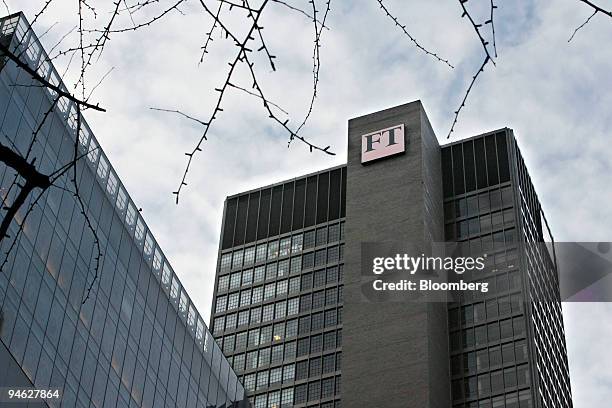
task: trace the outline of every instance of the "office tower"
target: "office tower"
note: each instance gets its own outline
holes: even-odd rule
[[[35,402],[29,406],[97,407],[228,407],[243,398],[244,390],[171,267],[86,122],[82,121],[82,130],[76,143],[75,105],[60,97],[38,133],[34,132],[57,95],[54,91],[41,86],[28,74],[4,57],[0,66],[0,102],[1,142],[24,156],[35,133],[29,159],[36,158],[38,171],[48,174],[70,161],[75,144],[86,157],[79,161],[77,171],[80,195],[100,242],[102,254],[99,272],[95,277],[96,250],[93,236],[70,189],[70,173],[45,192],[24,223],[23,219],[34,193],[14,219],[7,238],[2,241],[2,261],[12,239],[18,240],[0,274],[0,387],[27,387],[42,389],[59,389],[61,398]],[[51,83],[67,89],[22,13],[0,19],[0,42]],[[15,198],[7,193],[16,173],[2,163],[0,167],[3,201]],[[23,222],[23,232],[17,233]]]
[[[488,254],[486,272],[475,278],[488,282],[491,292],[485,296],[462,296],[457,303],[449,305],[449,314],[453,402],[459,407],[470,407],[474,400],[482,407],[572,407],[571,394],[556,262],[541,241],[552,241],[552,235],[513,133],[509,128],[452,143],[442,148],[446,240],[461,242],[465,253]]]
[[[546,235],[543,214],[511,130],[507,129],[440,146],[419,101],[349,120],[347,164],[229,197],[225,202],[212,318],[213,334],[235,368],[254,407],[388,407],[535,408],[572,406],[555,260],[541,243]],[[488,293],[465,292],[447,302],[373,301],[364,291],[363,242],[410,242],[422,253],[431,254],[438,245],[453,243],[463,255],[487,255],[484,271],[469,278],[490,283]]]

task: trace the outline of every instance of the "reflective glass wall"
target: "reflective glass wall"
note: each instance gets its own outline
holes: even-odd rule
[[[83,119],[77,145],[79,153],[86,156],[77,163],[78,190],[96,234],[91,231],[70,188],[72,172],[66,174],[35,203],[32,193],[13,221],[9,233],[14,239],[4,239],[2,245],[2,262],[7,251],[9,256],[0,273],[0,339],[33,384],[41,388],[59,388],[63,394],[61,402],[49,402],[50,406],[83,407],[226,407],[243,399],[244,390],[171,267],[88,126]],[[26,157],[35,158],[39,172],[49,174],[71,161],[75,146],[77,123],[75,105],[44,86],[3,57],[0,66],[0,141]],[[42,77],[63,89],[64,84],[23,15],[18,13],[0,20],[0,40]],[[0,163],[1,196],[9,203],[14,199],[14,171]],[[96,235],[103,255],[97,270]]]

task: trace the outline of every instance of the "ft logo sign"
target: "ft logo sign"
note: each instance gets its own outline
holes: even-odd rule
[[[402,124],[367,134],[361,136],[361,163],[363,164],[371,161],[405,152],[405,146],[404,125]]]

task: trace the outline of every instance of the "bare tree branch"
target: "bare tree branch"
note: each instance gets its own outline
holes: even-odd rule
[[[581,29],[588,24],[593,17],[598,13],[598,10],[596,8],[591,15],[579,26],[577,27],[569,38],[567,42],[570,43],[573,39],[579,30]]]
[[[447,65],[451,68],[454,68],[454,66],[450,64],[448,60],[442,58],[436,53],[430,51],[420,44],[407,30],[406,25],[401,24],[397,18],[393,15],[385,5],[382,0],[377,0],[380,7],[385,13],[394,23],[398,27],[403,31],[406,36],[410,39],[417,48],[426,54]]]
[[[97,105],[90,104],[86,101],[77,98],[68,92],[62,89],[58,86],[51,83],[42,77],[33,69],[19,59],[4,45],[0,43],[0,52],[13,61],[17,66],[25,71],[43,86],[54,91],[59,95],[73,101],[75,104],[98,111],[105,112],[106,110]]]
[[[601,13],[606,15],[611,18],[612,18],[612,12],[604,9],[600,7],[588,0],[578,0],[580,1],[583,3],[584,3],[591,7],[596,11],[601,12]]]
[[[307,12],[306,11],[291,5],[281,0],[271,0],[272,3],[275,3],[284,6],[289,9],[301,14],[308,18],[310,20],[316,20],[315,16],[312,16]],[[317,19],[317,23],[322,27],[328,30],[329,30],[329,26],[328,28],[324,23],[325,22],[319,21]]]
[[[157,111],[172,113],[174,113],[196,122],[204,126],[207,126],[207,123],[200,120],[184,113],[178,110],[172,110],[159,108],[151,107],[149,109]]]
[[[488,63],[490,62],[496,65],[487,47],[488,43],[481,34],[480,29],[483,25],[476,23],[471,15],[465,6],[468,0],[459,0],[463,12],[462,13],[461,18],[467,17],[470,23],[474,29],[478,37],[485,55],[482,64],[473,76],[471,81],[458,108],[454,113],[454,118],[447,136],[447,140],[451,136],[458,121],[459,114],[465,106],[466,102],[471,91],[478,78]],[[493,20],[486,20],[484,24],[493,24]],[[490,11],[493,12],[493,7]]]

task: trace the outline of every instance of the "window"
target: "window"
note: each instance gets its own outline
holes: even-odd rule
[[[337,282],[338,278],[338,267],[330,267],[332,268],[327,268],[327,273],[326,282],[328,283],[332,283]]]
[[[262,367],[270,364],[270,347],[262,349],[259,350],[258,367]]]
[[[291,241],[291,252],[294,253],[301,252],[302,248],[303,238],[301,234],[297,235],[292,236]]]
[[[252,351],[248,353],[247,354],[247,369],[257,368],[257,351]]]
[[[232,310],[237,308],[239,303],[239,294],[240,293],[236,292],[231,294],[228,297],[227,306],[227,310]]]
[[[263,281],[265,276],[265,270],[264,266],[259,266],[254,269],[254,273],[253,282],[255,283],[259,283]]]
[[[291,239],[292,238],[288,237],[280,240],[279,252],[279,256],[285,256],[289,255],[290,251],[291,243]]]
[[[320,381],[317,381],[309,383],[308,388],[308,400],[311,401],[318,400],[320,397]]]
[[[268,304],[263,307],[262,320],[262,322],[265,322],[273,320],[274,314],[274,304]]]
[[[275,283],[265,284],[264,295],[264,300],[265,300],[276,297],[275,296],[275,289],[276,285]]]
[[[324,269],[313,272],[314,273],[313,282],[313,287],[320,287],[325,285],[326,279],[326,273]]]
[[[312,315],[312,322],[311,329],[314,331],[319,330],[323,328],[324,320],[323,312],[319,312]],[[330,325],[335,325],[335,317],[334,318],[334,322]]]
[[[281,261],[278,264],[278,277],[283,277],[289,274],[289,266],[290,260],[286,259]]]
[[[244,386],[247,391],[251,391],[251,392],[255,390],[255,374],[249,374],[244,377]]]
[[[227,297],[225,296],[220,296],[218,297],[217,298],[215,312],[216,313],[220,313],[225,312],[227,305]]]
[[[299,298],[294,298],[289,300],[287,304],[287,315],[289,316],[297,314],[299,309]]]
[[[328,228],[324,227],[322,228],[318,228],[316,231],[316,246],[325,245],[327,242],[327,229]]]
[[[334,395],[334,379],[332,378],[327,378],[322,381],[321,392],[322,398],[325,398],[330,397]]]
[[[249,247],[244,250],[244,265],[246,266],[251,265],[254,263],[255,259],[255,247]]]
[[[274,318],[276,319],[280,319],[285,317],[286,313],[286,302],[284,301],[280,301],[282,302],[277,302],[275,308],[275,314]]]
[[[290,274],[298,274],[301,272],[302,266],[302,260],[300,256],[291,258],[290,265]]]
[[[286,338],[292,338],[297,336],[298,330],[298,321],[299,320],[295,319],[293,320],[287,321],[286,326]]]
[[[328,242],[332,243],[338,241],[340,237],[340,229],[339,224],[333,224],[335,225],[330,225],[329,228]]]
[[[310,269],[314,267],[314,254],[315,253],[311,252],[303,255],[302,262],[302,269]]]
[[[297,345],[297,357],[306,356],[309,352],[309,339],[307,338],[302,338],[304,339],[299,339]]]
[[[277,277],[277,263],[273,263],[266,265],[266,275],[265,279],[267,280],[274,279]]]
[[[250,323],[252,324],[256,324],[261,322],[261,307],[257,307],[250,310]]]
[[[320,266],[325,265],[326,261],[326,249],[320,249],[322,250],[317,250],[315,253],[315,266]]]
[[[272,260],[277,258],[279,255],[279,242],[277,241],[273,241],[268,243],[267,258],[268,260]]]
[[[324,334],[324,342],[323,346],[324,350],[336,349],[336,333],[332,331],[333,332],[328,332]]]
[[[253,329],[248,331],[248,346],[251,347],[258,346],[259,344],[259,329]]]
[[[273,341],[276,342],[281,341],[284,339],[285,335],[285,323],[281,322],[274,325],[273,332]]]
[[[289,365],[285,365],[283,368],[283,377],[282,379],[283,383],[289,382],[294,380],[295,374],[295,367],[294,363]]]
[[[231,263],[231,253],[227,253],[222,255],[220,263],[220,272],[224,272],[229,271]]]
[[[217,317],[219,318],[215,318],[213,326],[213,331],[216,335],[224,330],[225,318],[223,317]]]
[[[265,244],[261,244],[256,247],[256,262],[260,262],[265,261],[266,257],[266,246]]]
[[[323,341],[323,336],[324,335],[320,334],[311,337],[311,346],[310,344],[311,349],[310,353],[318,353],[322,351]]]
[[[239,333],[236,336],[235,346],[236,350],[241,350],[246,348],[247,340],[247,331]]]
[[[272,326],[266,326],[260,329],[260,344],[265,344],[271,342],[272,330]]]
[[[301,361],[297,363],[296,362],[295,374],[295,378],[296,380],[300,380],[304,379],[308,377],[308,361]]]
[[[252,284],[253,280],[253,269],[249,269],[242,272],[242,286],[248,285]]]
[[[272,347],[271,360],[271,364],[274,364],[282,362],[283,356],[283,344],[275,346]],[[279,370],[279,381],[280,379],[280,368]]]
[[[282,369],[283,368],[280,367],[270,370],[270,373],[269,382],[271,386],[274,385],[281,383],[282,379]],[[274,352],[273,351],[273,355],[274,356]],[[274,360],[274,358],[273,356],[273,360]],[[282,353],[281,356],[282,358]]]
[[[336,310],[329,310],[325,312],[325,327],[335,326],[337,323],[337,315]]]
[[[267,387],[268,385],[268,371],[262,371],[257,373],[257,381],[256,390],[260,390]]]
[[[304,316],[299,319],[298,329],[298,333],[300,334],[304,334],[309,332],[310,330],[310,316]]]
[[[294,392],[294,398],[295,404],[298,404],[305,403],[307,399],[307,386],[306,384],[302,384],[295,387]]]
[[[240,307],[250,306],[251,294],[251,290],[243,290],[240,294]]]
[[[330,247],[328,250],[328,258],[327,262],[329,263],[333,263],[338,262],[339,258],[339,247],[337,246],[333,246],[335,247]]]
[[[293,388],[290,388],[282,390],[281,405],[284,408],[293,406],[294,394],[294,390]]]
[[[232,273],[230,279],[230,289],[235,289],[240,287],[240,283],[241,273],[239,272],[235,272],[237,273]]]
[[[298,277],[294,277],[296,278],[292,278],[289,280],[289,284],[288,293],[295,293],[300,291],[300,278]]]
[[[234,370],[238,372],[242,372],[244,370],[245,364],[245,354],[239,354],[234,356],[233,366]]]
[[[323,307],[325,303],[325,292],[323,291],[319,291],[314,293],[313,292],[312,301],[312,308],[315,309]]]
[[[232,268],[233,269],[239,268],[242,266],[243,258],[243,250],[238,250],[233,253]]]
[[[235,314],[230,314],[226,316],[226,330],[236,329],[237,319],[237,315]]]
[[[252,304],[255,304],[261,302],[263,299],[263,287],[261,286],[257,287],[252,289]]]
[[[277,282],[276,287],[277,296],[283,296],[287,294],[288,286],[288,281],[286,280],[281,281]]]
[[[303,240],[303,249],[308,249],[314,247],[315,241],[315,234],[314,230],[312,230],[304,233]]]

